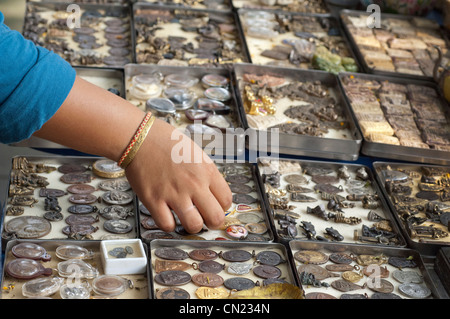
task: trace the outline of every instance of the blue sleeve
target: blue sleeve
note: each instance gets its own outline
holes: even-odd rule
[[[0,142],[6,144],[17,142],[30,137],[33,133],[41,128],[43,124],[51,118],[63,103],[71,90],[75,79],[76,73],[69,63],[58,55],[27,40],[19,32],[9,29],[4,23],[4,16],[0,11]]]

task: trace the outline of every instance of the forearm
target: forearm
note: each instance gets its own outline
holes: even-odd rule
[[[72,89],[64,102],[52,118],[44,124],[40,130],[36,131],[34,135],[85,153],[102,156],[118,161],[121,155],[134,134],[137,128],[145,115],[140,109],[123,99],[78,77],[77,77]]]

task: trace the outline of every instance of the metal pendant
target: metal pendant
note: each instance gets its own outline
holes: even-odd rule
[[[238,291],[250,289],[254,287],[255,287],[255,283],[250,279],[241,277],[237,277],[233,278],[230,278],[224,281],[224,286],[229,289],[232,290],[236,290]]]
[[[249,251],[241,250],[230,250],[228,251],[219,253],[220,257],[227,261],[234,262],[244,262],[250,260],[254,255],[254,251],[253,254],[248,252]]]
[[[183,260],[189,258],[189,254],[184,251],[178,248],[174,247],[162,247],[164,248],[159,248],[154,251],[154,252],[156,256],[164,259],[173,260]]]
[[[156,294],[156,298],[159,299],[190,299],[190,293],[185,290],[181,288],[177,287],[169,287],[161,289],[157,289]]]
[[[191,275],[188,273],[183,271],[175,270],[167,270],[169,271],[164,271],[158,274],[154,277],[155,282],[162,285],[167,286],[177,286],[186,284],[190,282],[191,280]]]

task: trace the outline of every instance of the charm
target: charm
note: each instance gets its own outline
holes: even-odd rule
[[[158,289],[156,291],[156,298],[159,299],[190,299],[190,297],[189,292],[181,288],[177,287],[166,287],[168,288]]]
[[[169,271],[164,271],[158,274],[154,277],[155,282],[161,285],[168,286],[178,286],[186,284],[190,282],[191,280],[191,275],[188,273],[183,271],[175,270],[167,270]]]
[[[203,287],[208,287],[215,288],[222,285],[224,283],[224,279],[219,275],[212,273],[200,273],[193,275],[191,279],[194,284],[200,287],[205,286]]]
[[[244,239],[246,238],[248,234],[248,230],[244,227],[239,225],[231,225],[225,229],[226,235],[233,239]]]
[[[224,286],[229,289],[232,290],[236,290],[238,291],[250,289],[255,287],[255,283],[250,279],[242,277],[233,277],[235,278],[230,278],[225,280],[224,282]]]

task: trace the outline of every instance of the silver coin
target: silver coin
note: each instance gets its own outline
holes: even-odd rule
[[[431,294],[431,290],[426,287],[425,286],[413,283],[403,283],[405,284],[401,284],[398,288],[401,293],[406,296],[411,298],[418,299],[423,299],[429,297]]]
[[[392,274],[393,278],[401,283],[412,283],[419,284],[423,282],[423,278],[419,273],[415,271],[411,271],[395,270]]]
[[[105,230],[110,232],[113,233],[117,233],[121,234],[128,233],[133,229],[133,227],[129,222],[122,220],[108,220],[104,222],[103,226]]]
[[[110,180],[106,180],[99,183],[98,187],[103,190],[106,191],[120,191],[125,192],[130,190],[131,186],[127,180],[121,179],[114,179]]]
[[[120,191],[108,191],[102,195],[102,198],[106,203],[114,205],[124,205],[129,204],[133,201],[133,197],[131,193]]]

